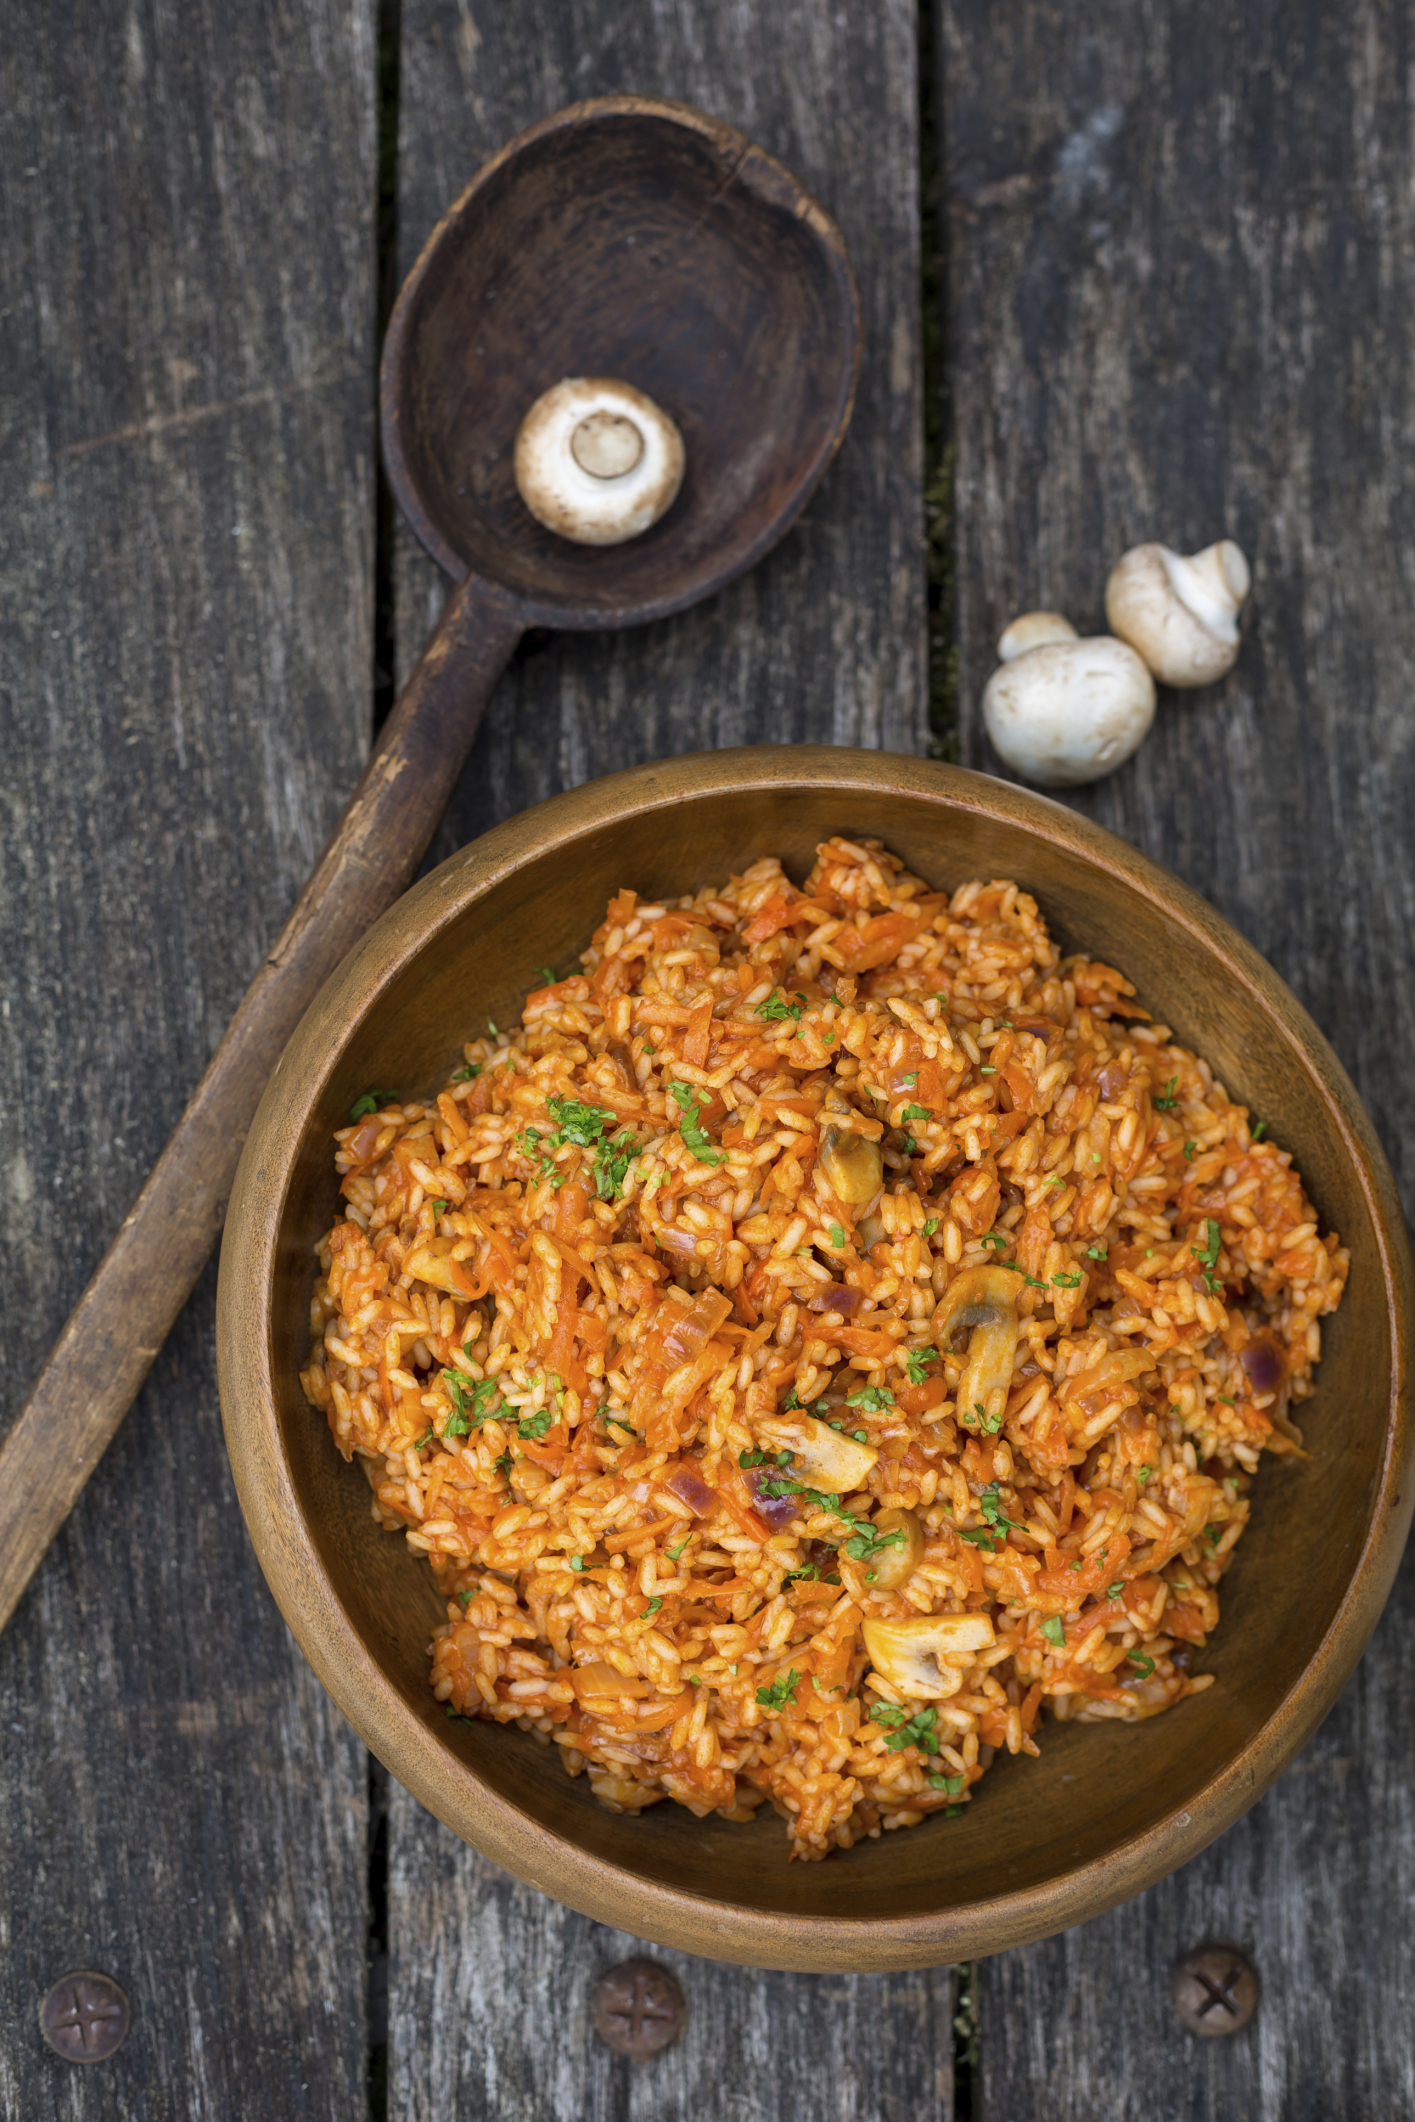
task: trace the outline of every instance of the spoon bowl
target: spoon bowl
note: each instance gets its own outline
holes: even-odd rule
[[[751,565],[794,520],[837,449],[850,414],[860,359],[859,298],[839,230],[789,173],[733,129],[681,104],[614,96],[571,107],[533,126],[485,166],[435,230],[399,296],[385,343],[381,392],[385,460],[398,500],[428,551],[456,581],[472,575],[512,593],[526,626],[595,629],[658,618],[714,591]],[[687,467],[680,495],[665,516],[641,537],[613,549],[574,544],[541,527],[519,496],[512,471],[515,436],[527,409],[550,386],[571,375],[618,377],[643,391],[674,419],[684,439]]]

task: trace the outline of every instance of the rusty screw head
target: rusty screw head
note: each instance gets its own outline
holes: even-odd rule
[[[646,2058],[664,2049],[680,2034],[686,2009],[683,1991],[670,1971],[649,1960],[636,1957],[617,1964],[599,1981],[593,1994],[592,2013],[596,2030],[609,2047],[636,2058]]]
[[[46,2041],[62,2058],[75,2063],[97,2063],[112,2056],[126,2037],[131,2021],[129,2001],[123,1989],[107,1975],[91,1971],[78,1971],[61,1978],[49,1989],[39,2009],[40,2027]]]
[[[1237,2032],[1250,2021],[1259,1997],[1257,1973],[1245,1955],[1233,1946],[1217,1944],[1196,1948],[1185,1955],[1174,1969],[1171,1995],[1180,2020],[1191,2032],[1207,2037],[1227,2035]]]

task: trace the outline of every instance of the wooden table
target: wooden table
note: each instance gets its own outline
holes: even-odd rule
[[[628,639],[528,642],[498,694],[438,850],[571,783],[667,751],[807,737],[989,761],[976,709],[1001,624],[1039,602],[1098,627],[1106,568],[1130,542],[1237,536],[1255,563],[1254,627],[1234,677],[1211,694],[1168,700],[1140,758],[1076,803],[1201,888],[1275,963],[1338,1046],[1415,1201],[1409,1058],[1415,1047],[1415,418],[1411,15],[1394,0],[945,0],[922,22],[901,0],[130,0],[10,13],[3,54],[4,811],[5,1373],[13,1408],[133,1195],[350,789],[393,670],[406,670],[445,590],[380,493],[373,409],[379,314],[442,207],[504,138],[550,108],[610,88],[676,94],[734,121],[786,160],[838,215],[860,272],[869,337],[864,389],[843,455],[787,545],[715,604]],[[512,2118],[517,2122],[1178,2118],[1415,2118],[1410,1572],[1338,1709],[1281,1785],[1187,1871],[1086,1929],[972,1969],[846,1981],[753,1973],[670,1956],[691,2002],[684,2042],[648,2066],[610,2056],[588,2027],[591,1986],[630,1943],[523,1889],[456,1842],[369,1760],[294,1652],[251,1558],[218,1432],[209,1272],[0,1647],[0,2113],[7,2118]],[[1248,1947],[1264,1984],[1252,2030],[1206,2043],[1182,2031],[1167,2000],[1176,1955],[1210,1935]],[[80,2070],[42,2046],[35,2011],[54,1978],[84,1966],[111,1972],[133,1997],[134,2031],[112,2062]]]

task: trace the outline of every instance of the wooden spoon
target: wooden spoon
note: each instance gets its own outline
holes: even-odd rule
[[[839,230],[786,170],[733,129],[684,106],[630,96],[581,102],[528,129],[486,165],[433,233],[401,293],[385,343],[382,373],[383,450],[394,489],[416,532],[457,585],[368,762],[339,825],[130,1214],[80,1300],[0,1452],[0,1623],[2,1627],[140,1387],[218,1236],[241,1148],[264,1087],[300,1017],[340,960],[413,879],[465,762],[490,692],[527,627],[602,629],[660,618],[715,592],[764,554],[795,519],[829,464],[849,419],[859,366],[859,299]],[[533,400],[566,375],[615,376],[646,392],[678,423],[688,455],[683,487],[671,509],[635,542],[607,548],[571,545],[540,526],[522,504],[511,473],[514,436]]]

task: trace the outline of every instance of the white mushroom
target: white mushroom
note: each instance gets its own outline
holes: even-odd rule
[[[757,1434],[773,1452],[788,1451],[791,1455],[790,1473],[810,1486],[832,1494],[845,1494],[861,1487],[879,1456],[877,1447],[863,1445],[804,1412],[761,1419],[756,1424]]]
[[[910,1699],[940,1699],[958,1692],[964,1667],[981,1651],[994,1647],[995,1625],[987,1615],[971,1613],[914,1618],[890,1622],[865,1619],[861,1633],[872,1667],[902,1695]]]
[[[550,530],[577,543],[612,546],[639,536],[666,513],[680,490],[686,459],[677,425],[649,397],[627,383],[611,378],[566,378],[543,394],[528,411],[517,435],[513,465],[517,486],[530,512]]]
[[[1155,709],[1155,685],[1144,660],[1126,643],[1106,636],[1080,639],[1057,614],[1032,613],[1012,622],[998,643],[1002,666],[992,675],[983,697],[983,714],[992,744],[1009,768],[1044,787],[1080,785],[1109,774],[1136,750],[1150,728]]]
[[[1177,688],[1194,688],[1212,683],[1229,671],[1240,649],[1238,618],[1250,586],[1250,572],[1243,552],[1232,540],[1223,540],[1192,556],[1183,556],[1158,543],[1147,543],[1127,551],[1113,571],[1106,587],[1106,614],[1113,632],[1137,651],[1162,683]]]

